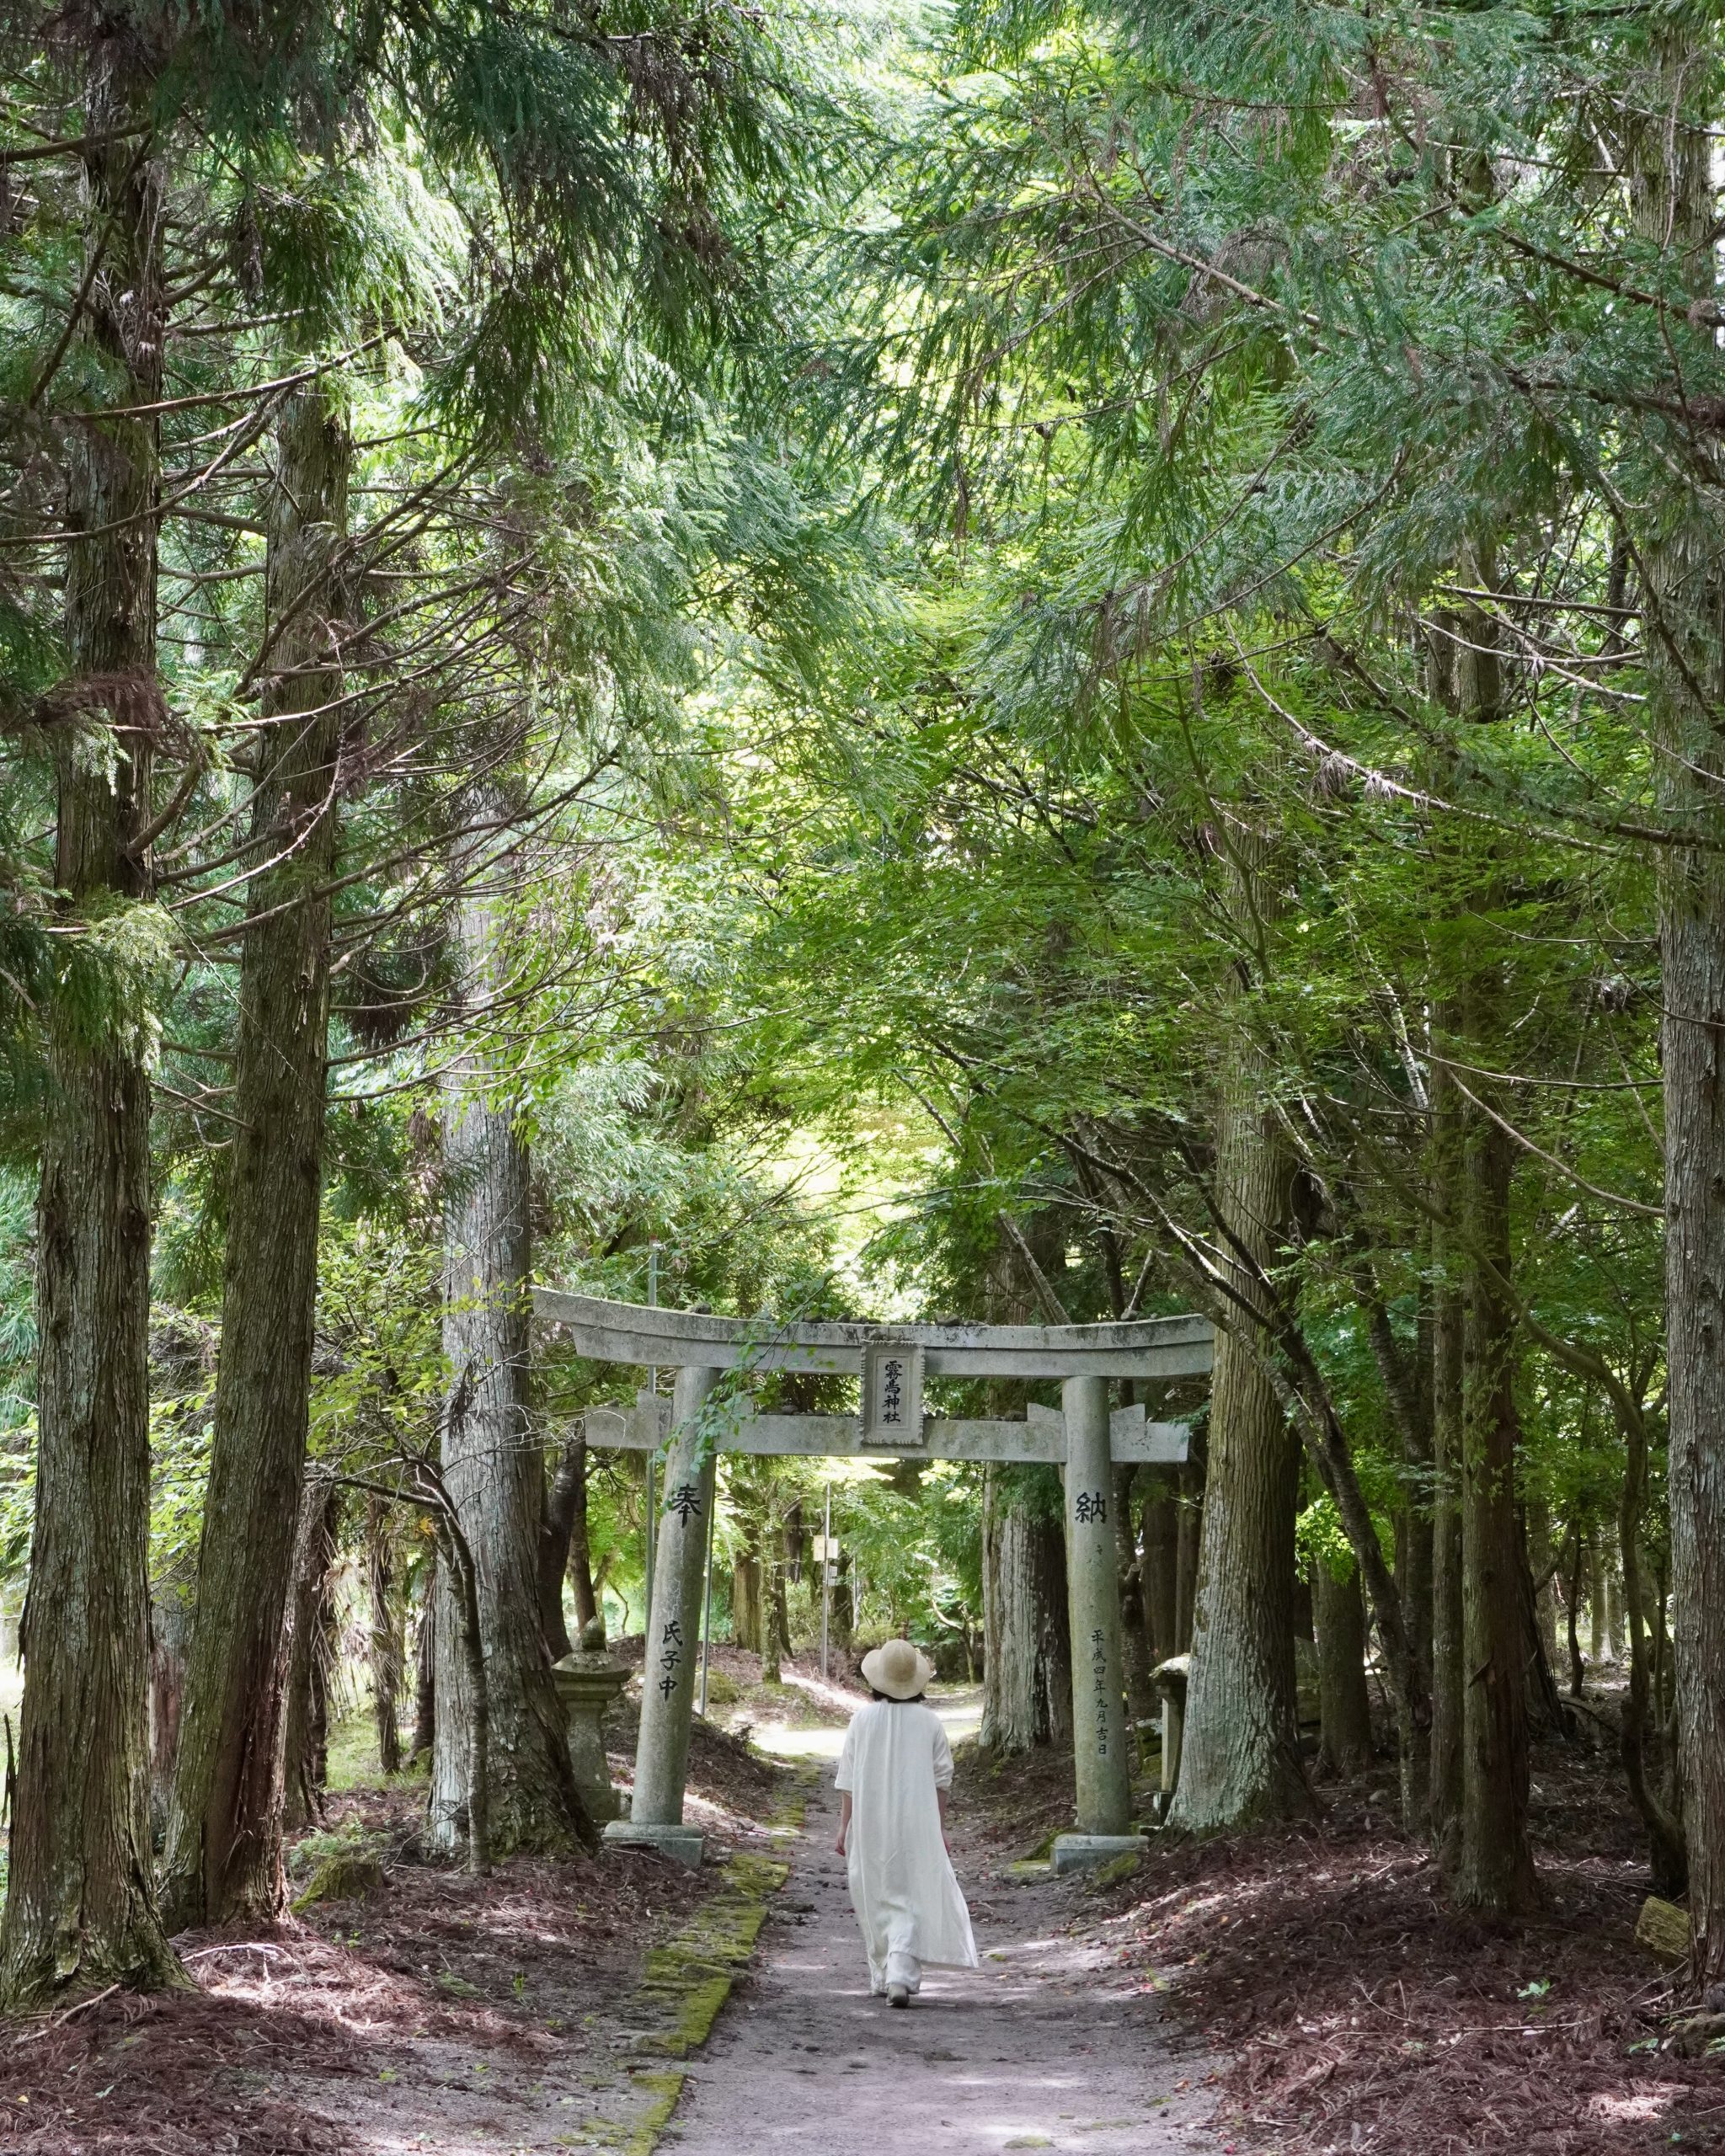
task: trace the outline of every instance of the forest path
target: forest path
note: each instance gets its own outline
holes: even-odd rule
[[[955,1817],[955,1862],[970,1905],[983,1964],[980,1972],[931,1971],[909,2012],[868,1996],[866,1964],[848,1897],[844,1863],[834,1852],[837,1803],[825,1764],[790,1858],[793,1865],[758,1953],[754,1977],[733,1997],[706,2048],[690,2060],[683,2095],[665,2141],[683,2156],[750,2156],[779,2148],[850,2148],[879,2156],[988,2156],[1007,2149],[1051,2149],[1077,2156],[1153,2156],[1156,2151],[1197,2152],[1212,2144],[1199,2121],[1210,2110],[1191,2057],[1177,2055],[1135,1977],[1114,1972],[1107,1948],[1065,1933],[1077,1890],[1071,1881],[1021,1881],[981,1853]]]

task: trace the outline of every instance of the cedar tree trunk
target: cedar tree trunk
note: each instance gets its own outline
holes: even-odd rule
[[[278,1721],[270,1794],[270,1812],[280,1812],[286,1826],[302,1828],[319,1816],[312,1731],[319,1659],[323,1650],[323,1619],[341,1501],[327,1470],[316,1465],[302,1481],[290,1566],[290,1594],[279,1641],[273,1681],[284,1704]]]
[[[1207,1446],[1204,1461],[1196,1466],[1188,1465],[1179,1471],[1180,1495],[1177,1502],[1177,1552],[1173,1652],[1178,1655],[1188,1653],[1191,1649],[1207,1470]]]
[[[282,1901],[281,1822],[270,1800],[280,1697],[272,1680],[290,1583],[294,1524],[306,1452],[322,1183],[332,909],[328,887],[338,837],[337,771],[341,735],[339,584],[352,439],[327,389],[312,383],[292,395],[278,425],[266,574],[269,653],[254,822],[248,925],[243,946],[222,1340],[187,1697],[164,1863],[164,1900],[175,1928],[274,1913]]]
[[[414,1651],[415,1680],[413,1732],[409,1755],[415,1758],[429,1753],[433,1746],[435,1716],[435,1636],[436,1558],[434,1551],[426,1565]]]
[[[1433,1678],[1434,1451],[1432,1379],[1434,1318],[1429,1292],[1423,1292],[1413,1353],[1404,1353],[1369,1269],[1362,1288],[1375,1355],[1401,1444],[1402,1492],[1394,1516],[1394,1586],[1407,1647],[1429,1707]],[[1430,1827],[1431,1727],[1409,1711],[1397,1696],[1398,1742],[1405,1753],[1402,1763],[1403,1828],[1423,1835]]]
[[[1463,1717],[1461,1843],[1453,1887],[1461,1904],[1499,1918],[1525,1914],[1536,1905],[1538,1893],[1527,1829],[1530,1772],[1525,1673],[1522,1551],[1514,1498],[1514,1467],[1519,1426],[1514,1386],[1516,1316],[1510,1290],[1509,1195],[1515,1156],[1513,1141],[1498,1124],[1479,1113],[1468,1118],[1466,1150],[1469,1281],[1465,1317],[1466,1386],[1462,1436]]]
[[[1597,1533],[1589,1540],[1589,1660],[1595,1669],[1612,1657],[1612,1636],[1606,1588],[1606,1566]]]
[[[1180,1507],[1166,1470],[1156,1470],[1151,1492],[1143,1508],[1141,1530],[1144,1613],[1149,1656],[1153,1668],[1181,1651],[1177,1621]]]
[[[1223,1083],[1217,1133],[1215,1200],[1224,1237],[1218,1257],[1234,1291],[1217,1338],[1180,1777],[1169,1820],[1187,1831],[1211,1832],[1305,1808],[1311,1801],[1299,1760],[1293,1653],[1294,1531],[1300,1452],[1265,1364],[1274,1352],[1267,1325],[1258,1322],[1263,1293],[1252,1270],[1270,1271],[1289,1208],[1290,1164],[1264,1101],[1263,1059],[1243,1026]],[[1261,876],[1242,866],[1240,911],[1245,912],[1244,885],[1260,886],[1255,910],[1269,902]],[[1236,826],[1236,852],[1261,851],[1261,842]]]
[[[1567,1646],[1570,1672],[1570,1696],[1578,1700],[1584,1692],[1585,1667],[1579,1639],[1579,1620],[1583,1572],[1587,1559],[1587,1550],[1578,1529],[1573,1536],[1572,1561],[1566,1593]]]
[[[1462,1126],[1461,1097],[1444,1065],[1434,1062],[1432,1073],[1432,1193],[1438,1273],[1433,1330],[1433,1589],[1432,1612],[1433,1712],[1429,1794],[1431,1835],[1436,1848],[1453,1847],[1461,1827],[1463,1705],[1462,1547],[1461,1503],[1464,1380]]]
[[[550,1480],[541,1525],[538,1558],[538,1586],[541,1628],[550,1657],[558,1662],[573,1650],[563,1612],[563,1588],[569,1566],[577,1508],[585,1509],[585,1439],[578,1436],[566,1444]],[[578,1627],[587,1620],[578,1614]]]
[[[445,1079],[445,1351],[460,1412],[451,1412],[445,1430],[442,1478],[472,1558],[488,1698],[490,1854],[597,1843],[570,1765],[565,1725],[540,1623],[537,1548],[544,1491],[542,1454],[527,1408],[529,1224],[528,1160],[512,1104],[500,1097],[499,1073],[478,1052],[460,1059]],[[444,1849],[460,1846],[467,1833],[473,1700],[467,1649],[446,1546],[441,1554],[435,1633],[437,1709],[430,1800],[429,1839]],[[483,1022],[501,993],[507,969],[500,907],[490,895],[467,894],[459,903],[459,921],[470,1021]]]
[[[159,446],[154,417],[103,418],[99,408],[68,430],[65,622],[73,709],[56,731],[57,859],[67,979],[45,1027],[51,1097],[41,1147],[37,1264],[39,1440],[29,1591],[21,1631],[25,1674],[12,1813],[8,1891],[0,1928],[0,2005],[29,2006],[118,1983],[151,1990],[180,1978],[156,1910],[150,1830],[148,1529],[150,1505],[148,1329],[151,1242],[149,1032],[142,1010],[109,1010],[77,931],[86,920],[125,916],[149,897],[145,834],[151,815],[151,745],[161,707],[154,643]],[[152,72],[143,24],[130,8],[98,7],[77,21],[87,44],[83,202],[90,279],[79,332],[85,377],[119,409],[151,405],[162,393],[164,322],[163,173],[148,133]]]
[[[563,1580],[569,1580],[569,1590],[576,1599],[576,1635],[585,1631],[600,1613],[600,1598],[593,1588],[593,1556],[586,1535],[586,1438],[579,1435],[564,1446],[546,1500],[546,1522],[539,1544],[539,1616],[553,1661],[569,1654],[569,1629],[563,1620]]]
[[[983,1508],[984,1695],[980,1742],[1000,1757],[1066,1741],[1071,1735],[1072,1679],[1063,1508],[1057,1481],[1049,1471],[991,1465],[985,1470]],[[990,1323],[1024,1323],[1045,1309],[1048,1272],[1058,1262],[1060,1232],[1052,1215],[1044,1210],[1009,1231],[1003,1219],[983,1279],[983,1307]],[[1016,1380],[994,1380],[987,1389],[987,1412],[999,1417],[1023,1412],[1026,1388]]]
[[[1657,849],[1661,960],[1670,1540],[1679,1748],[1696,1975],[1703,1983],[1725,1977],[1725,814],[1719,795],[1725,765],[1719,725],[1725,667],[1720,634],[1725,574],[1717,515],[1694,483],[1686,511],[1666,498],[1642,545],[1657,799],[1668,828],[1697,842]],[[1697,13],[1664,17],[1648,34],[1658,77],[1630,159],[1633,209],[1641,234],[1666,255],[1661,282],[1707,307],[1717,299],[1712,166],[1718,53],[1711,21]],[[1715,334],[1679,302],[1671,316],[1674,366],[1709,366]],[[1641,1616],[1630,1575],[1638,1561],[1625,1540],[1627,1626],[1637,1646]],[[1681,462],[1691,439],[1685,412],[1664,454]],[[1680,375],[1668,395],[1685,396]]]
[[[782,1660],[791,1658],[793,1652],[788,1613],[787,1580],[788,1564],[781,1544],[776,1546],[770,1567],[771,1589],[767,1603],[768,1646],[762,1675],[766,1682],[782,1682]]]
[[[148,1723],[151,1759],[152,1829],[158,1833],[165,1832],[184,1700],[185,1664],[190,1638],[191,1597],[189,1582],[179,1566],[152,1583]]]
[[[401,1628],[393,1593],[393,1554],[390,1546],[388,1508],[382,1500],[373,1496],[367,1510],[367,1582],[369,1609],[368,1656],[372,1680],[374,1718],[381,1769],[386,1775],[398,1772],[403,1760],[398,1715],[403,1661]]]
[[[1357,1566],[1350,1565],[1345,1579],[1338,1580],[1321,1561],[1315,1568],[1312,1583],[1318,1662],[1322,1762],[1332,1774],[1348,1779],[1367,1772],[1374,1758],[1374,1743],[1364,1658],[1366,1642],[1365,1612]]]
[[[761,1604],[761,1682],[777,1685],[782,1683],[782,1641],[777,1608],[782,1593],[781,1539],[770,1519],[764,1537],[765,1556],[761,1564],[762,1588]]]
[[[570,1528],[566,1571],[574,1604],[578,1630],[583,1630],[601,1614],[598,1593],[592,1566],[588,1508],[589,1463],[585,1439],[579,1448],[570,1513]]]
[[[734,1644],[750,1652],[761,1654],[764,1646],[762,1624],[762,1567],[757,1547],[748,1547],[734,1561],[732,1590],[732,1634]]]
[[[1532,1617],[1548,1666],[1556,1662],[1560,1651],[1559,1590],[1555,1569],[1557,1561],[1550,1503],[1544,1497],[1530,1496],[1524,1509],[1524,1536],[1533,1599]]]
[[[1648,1778],[1647,1751],[1650,1716],[1649,1653],[1643,1630],[1643,1600],[1641,1567],[1641,1531],[1646,1502],[1648,1446],[1645,1421],[1639,1402],[1621,1395],[1617,1401],[1619,1425],[1626,1441],[1626,1467],[1620,1499],[1619,1530],[1624,1587],[1624,1652],[1628,1661],[1628,1682],[1621,1726],[1621,1753],[1631,1795],[1648,1830],[1653,1882],[1658,1894],[1673,1899],[1687,1891],[1689,1849],[1681,1818],[1674,1816]]]
[[[1027,1752],[1036,1745],[1063,1742],[1071,1729],[1071,1665],[1062,1522],[1038,1500],[1042,1493],[991,1466],[985,1481],[985,1616],[984,1700],[980,1742],[997,1758]]]
[[[1113,1488],[1118,1581],[1121,1612],[1122,1634],[1130,1721],[1135,1724],[1152,1720],[1156,1710],[1156,1697],[1151,1680],[1144,1605],[1143,1566],[1134,1524],[1133,1489],[1137,1470],[1130,1465],[1114,1469]]]

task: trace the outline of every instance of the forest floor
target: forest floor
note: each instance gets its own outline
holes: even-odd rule
[[[699,1874],[648,1852],[608,1849],[601,1860],[513,1861],[484,1880],[414,1856],[424,1783],[363,1785],[331,1795],[325,1824],[294,1851],[294,1891],[326,1856],[352,1852],[381,1862],[382,1882],[359,1897],[309,1904],[275,1927],[185,1935],[177,1942],[198,1989],[145,1999],[115,1995],[0,2037],[0,2149],[51,2156],[380,2156],[423,2151],[452,2156],[605,2148],[645,2156],[681,2086],[677,2063],[718,1935],[734,1934],[781,1874],[764,1861],[792,1830],[777,1824],[794,1790],[788,1772],[697,1725],[692,1752],[692,1787],[721,1845]],[[662,1980],[693,1956],[694,1989]]]
[[[1225,2148],[1295,2156],[1627,2156],[1658,2148],[1725,2149],[1725,2058],[1684,2059],[1670,2051],[1670,1982],[1632,1936],[1649,1884],[1644,1846],[1612,1752],[1555,1743],[1535,1748],[1532,1820],[1545,1911],[1517,1930],[1493,1930],[1447,1907],[1435,1861],[1396,1832],[1393,1774],[1345,1791],[1318,1788],[1322,1812],[1311,1822],[1197,1844],[1158,1846],[1136,1877],[1100,1895],[1092,1933],[1165,1993],[1172,2012],[1213,2051],[1218,2078],[1215,2122]]]
[[[328,1820],[296,1851],[296,1886],[330,1853],[356,1850],[381,1862],[383,1884],[351,1900],[312,1903],[272,1929],[181,1940],[197,1990],[152,2001],[107,1997],[68,2015],[0,2033],[0,2149],[28,2156],[503,2156],[580,2148],[734,2156],[833,2135],[876,2156],[988,2156],[1010,2148],[1226,2156],[1650,2156],[1653,2148],[1725,2148],[1725,2059],[1683,2060],[1667,2049],[1667,1983],[1632,1939],[1647,1875],[1637,1836],[1610,1753],[1552,1746],[1536,1758],[1534,1820],[1548,1907],[1535,1924],[1497,1935],[1448,1911],[1430,1859],[1396,1835],[1390,1779],[1321,1797],[1311,1822],[1195,1846],[1161,1840],[1124,1881],[1052,1880],[1025,1862],[1070,1816],[1071,1760],[1049,1752],[995,1769],[973,1743],[975,1694],[941,1698],[959,1744],[954,1848],[985,1958],[978,1973],[933,1972],[909,2016],[870,2001],[832,1838],[829,1764],[857,1693],[804,1662],[764,1688],[751,1658],[722,1651],[710,1678],[713,1727],[696,1726],[690,1812],[709,1833],[709,1860],[697,1875],[647,1853],[608,1850],[602,1862],[513,1863],[483,1881],[414,1857],[422,1785],[365,1780],[330,1797]],[[632,1735],[625,1716],[615,1733],[621,1769]]]

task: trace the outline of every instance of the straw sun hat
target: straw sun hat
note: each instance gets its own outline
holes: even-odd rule
[[[860,1667],[864,1678],[875,1691],[895,1700],[908,1700],[923,1691],[935,1673],[932,1663],[911,1641],[895,1638],[876,1647],[863,1657]]]

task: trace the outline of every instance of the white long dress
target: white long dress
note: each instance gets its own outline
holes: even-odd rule
[[[939,1716],[922,1703],[876,1700],[858,1709],[850,1723],[840,1756],[835,1785],[852,1796],[852,1818],[848,1843],[848,1886],[869,1961],[872,1988],[879,1993],[887,1986],[889,1958],[895,1961],[893,1981],[900,1980],[900,1957],[908,1956],[916,1963],[975,1968],[978,1958],[968,1910],[943,1841],[937,1790],[950,1787],[954,1770],[951,1748]]]

